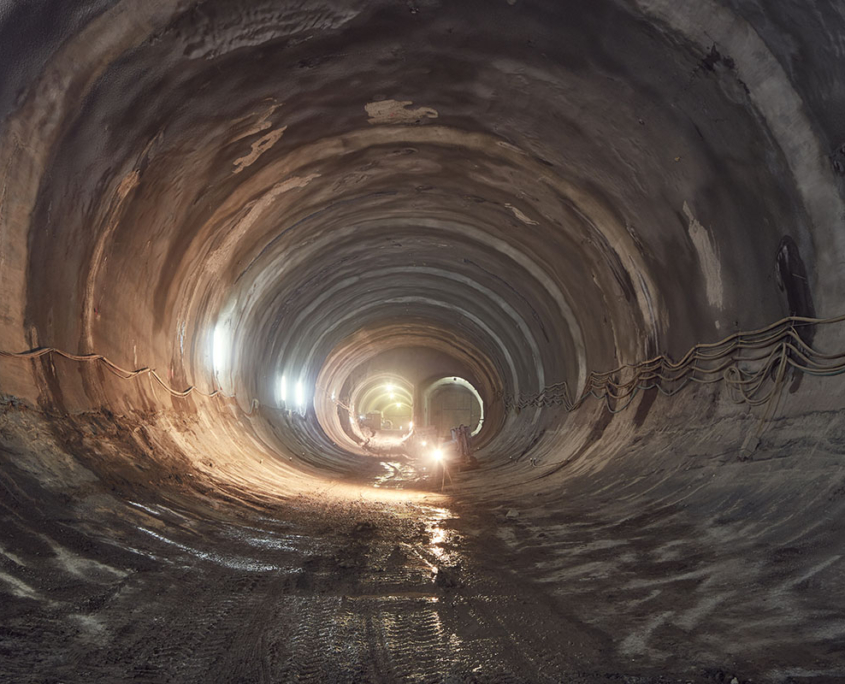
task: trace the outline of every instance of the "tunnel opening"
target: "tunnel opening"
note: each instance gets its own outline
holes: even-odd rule
[[[440,437],[445,437],[454,428],[465,425],[470,428],[470,433],[473,437],[479,434],[483,426],[484,418],[484,401],[473,385],[465,379],[454,376],[447,377],[434,379],[423,391],[424,403],[424,425],[434,427]]]
[[[845,135],[834,115],[845,99],[837,40],[845,21],[833,4],[642,0],[511,0],[493,3],[227,0],[14,1],[0,20],[0,198],[0,493],[0,678],[15,681],[497,681],[787,681],[845,676],[842,667],[842,446],[845,186],[831,155]],[[471,432],[458,451],[454,427]]]

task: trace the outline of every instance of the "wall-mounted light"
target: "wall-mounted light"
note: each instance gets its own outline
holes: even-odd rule
[[[212,351],[212,363],[215,374],[219,374],[223,372],[227,369],[229,358],[229,351],[230,343],[224,322],[221,320],[215,327],[213,334]]]
[[[301,413],[303,412],[305,401],[305,396],[303,384],[301,380],[299,380],[296,385],[295,396],[296,404]]]

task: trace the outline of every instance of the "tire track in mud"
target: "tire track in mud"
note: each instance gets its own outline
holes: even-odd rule
[[[33,629],[16,637],[6,632],[0,643],[8,655],[0,676],[16,682],[43,681],[46,673],[65,683],[134,681],[151,683],[276,682],[530,682],[559,681],[570,669],[565,636],[554,631],[573,627],[543,603],[549,596],[505,568],[508,562],[487,538],[470,540],[448,526],[449,511],[421,506],[322,506],[306,520],[292,518],[280,528],[277,520],[253,520],[247,532],[233,534],[214,522],[188,530],[165,518],[158,528],[169,536],[127,532],[123,545],[149,549],[119,588],[100,601],[82,607],[56,603],[52,613],[43,608],[22,622]],[[41,648],[45,655],[59,653],[64,659],[62,666],[39,659],[35,628],[53,636],[60,649]],[[77,617],[93,627],[85,640],[67,628]],[[28,655],[12,668],[7,667],[21,645]]]
[[[438,610],[424,603],[415,605],[404,602],[388,607],[382,602],[377,614],[378,625],[385,651],[385,660],[390,669],[386,674],[389,681],[435,682],[444,672],[452,669],[453,655],[447,644],[441,616]]]
[[[0,682],[13,682],[21,684],[40,683],[45,680],[33,671],[37,669],[60,667],[61,653],[57,650],[49,654],[39,653],[35,667],[32,660],[21,656],[30,655],[46,643],[58,645],[67,642],[69,638],[68,630],[59,621],[45,616],[41,619],[29,622],[25,625],[21,625],[18,620],[10,621],[3,620],[4,623],[0,629]]]
[[[490,599],[484,598],[473,598],[455,602],[452,607],[451,621],[460,626],[453,640],[457,640],[459,646],[456,653],[456,663],[460,671],[468,673],[479,681],[490,681],[499,684],[520,684],[531,680],[532,667],[520,658],[515,645],[497,621],[491,622],[485,612],[477,608],[477,603]]]
[[[293,584],[293,576],[287,573],[276,577],[270,576],[253,601],[243,623],[234,623],[235,630],[228,645],[206,673],[196,681],[210,681],[225,676],[259,684],[267,684],[278,681],[273,672],[274,658],[280,645],[288,642],[290,634],[290,621],[283,618],[290,613],[282,609]]]
[[[241,657],[243,650],[242,640],[239,636],[251,622],[256,611],[264,600],[267,587],[271,580],[269,576],[250,576],[237,580],[236,585],[224,599],[218,603],[219,610],[213,611],[211,619],[202,626],[201,637],[187,652],[183,652],[178,666],[172,673],[169,681],[190,684],[201,684],[211,681],[233,668],[220,667],[227,660],[233,660],[239,665],[238,669],[253,665],[255,661],[250,661]]]
[[[134,663],[127,673],[129,677],[146,681],[190,683],[209,681],[206,676],[215,662],[229,647],[232,635],[238,624],[247,618],[255,599],[253,595],[260,580],[255,577],[245,577],[227,581],[219,576],[215,577],[209,572],[173,588],[153,622],[159,628],[140,635],[140,639],[129,648],[122,648],[118,652],[105,656],[103,660],[119,663]],[[202,594],[215,595],[215,600],[210,600]]]
[[[341,602],[341,597],[297,597],[295,602],[286,602],[286,609],[294,608],[292,616],[296,625],[290,638],[287,655],[275,675],[277,681],[296,682],[353,681],[341,676],[340,659],[335,657],[341,650],[337,631]],[[350,662],[349,678],[357,663]]]
[[[517,597],[503,597],[499,596],[494,603],[488,600],[478,600],[471,602],[477,610],[480,624],[485,625],[485,631],[502,634],[496,641],[494,652],[510,654],[514,661],[509,669],[511,673],[520,672],[524,678],[522,681],[542,682],[557,681],[571,681],[560,677],[571,670],[571,660],[561,652],[559,643],[553,643],[548,634],[535,628],[532,624],[536,616],[532,610],[527,610]]]

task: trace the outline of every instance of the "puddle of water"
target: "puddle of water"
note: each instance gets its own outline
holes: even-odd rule
[[[397,486],[401,485],[401,481],[397,482],[398,476],[401,475],[401,463],[397,462],[388,462],[382,461],[380,465],[384,468],[385,472],[375,478],[374,487]]]
[[[376,477],[373,482],[373,486],[377,488],[402,488],[418,481],[420,477],[420,473],[414,465],[406,461],[381,461],[380,465],[384,468],[384,472]]]
[[[420,517],[428,537],[428,542],[424,548],[424,554],[418,554],[431,569],[435,577],[439,571],[439,566],[456,566],[461,556],[455,549],[459,547],[460,536],[453,530],[448,529],[443,526],[444,522],[455,517],[449,509],[440,507],[426,506],[421,509],[422,513]]]
[[[139,526],[136,529],[166,544],[171,545],[195,557],[232,569],[253,572],[283,571],[287,569],[274,564],[263,563],[254,559],[249,558],[223,555],[199,550],[170,539],[151,530]]]

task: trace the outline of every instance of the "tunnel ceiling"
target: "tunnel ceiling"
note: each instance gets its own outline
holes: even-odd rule
[[[824,49],[821,39],[803,68],[773,36],[774,24],[798,40],[813,27],[791,19],[789,5],[752,12],[752,3],[507,1],[478,3],[406,2],[51,2],[44,0],[25,13],[21,4],[2,15],[3,59],[14,66],[0,94],[5,160],[2,213],[4,252],[15,256],[5,270],[4,347],[46,346],[105,355],[126,368],[152,366],[174,386],[234,392],[241,406],[279,407],[279,378],[303,383],[309,405],[350,390],[347,381],[362,361],[397,345],[434,348],[452,356],[486,399],[535,392],[556,381],[582,388],[588,373],[662,353],[681,354],[691,345],[812,309],[828,313],[841,288],[836,269],[842,255],[831,218],[841,213],[841,182],[822,151],[845,133],[814,107],[831,71],[808,72]],[[74,412],[104,401],[124,410],[205,410],[190,400],[163,398],[142,388],[113,390],[94,372],[44,366],[35,382],[20,377],[19,393]],[[786,236],[810,280],[785,283],[776,277],[776,258]],[[502,410],[489,424],[504,425]]]

